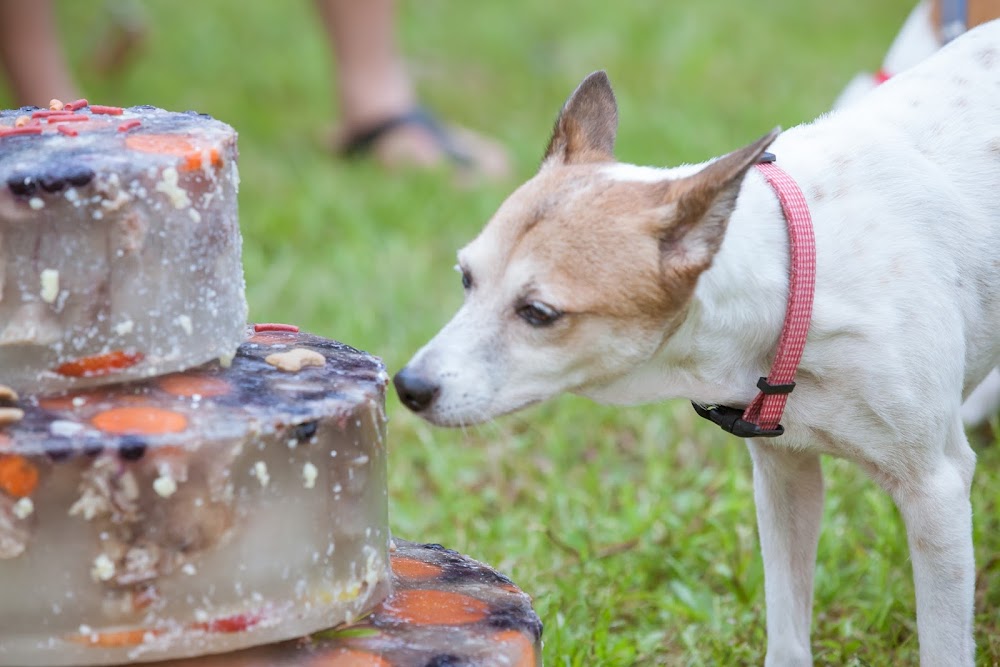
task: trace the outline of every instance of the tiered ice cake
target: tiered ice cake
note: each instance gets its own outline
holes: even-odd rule
[[[280,324],[247,328],[236,207],[236,132],[209,117],[142,107],[120,109],[77,102],[59,110],[24,109],[0,113],[0,381],[0,500],[0,666],[109,664],[206,654],[295,637],[357,618],[386,596],[389,586],[383,410],[387,376],[379,359]]]

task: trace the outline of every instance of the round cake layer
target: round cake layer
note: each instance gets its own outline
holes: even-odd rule
[[[49,391],[135,379],[181,370],[218,358],[229,359],[239,345],[247,317],[236,197],[238,185],[236,133],[230,126],[195,112],[175,113],[149,107],[113,108],[81,103],[77,109],[55,113],[30,107],[0,113],[0,380],[22,392]]]
[[[144,381],[64,393],[21,397],[16,404],[24,417],[0,429],[0,666],[113,664],[215,653],[299,636],[359,617],[385,596],[389,588],[387,506],[383,405],[388,376],[379,360],[347,346],[309,335],[257,326],[227,369],[214,362],[193,370]]]
[[[227,654],[169,662],[158,667],[523,667],[537,667],[542,664],[541,647],[542,624],[532,608],[530,598],[509,579],[488,566],[439,545],[422,545],[395,539],[391,557],[394,591],[362,621],[350,626],[317,633],[305,641],[294,641]]]

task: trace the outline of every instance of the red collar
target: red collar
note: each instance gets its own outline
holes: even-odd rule
[[[761,393],[743,410],[726,406],[703,406],[693,402],[696,412],[729,432],[741,437],[772,437],[781,435],[785,430],[779,423],[789,394],[795,386],[794,379],[803,351],[811,319],[815,282],[815,241],[809,208],[801,189],[787,173],[775,164],[775,155],[764,152],[756,167],[775,191],[788,226],[790,253],[790,281],[788,301],[784,323],[770,372],[756,383]]]

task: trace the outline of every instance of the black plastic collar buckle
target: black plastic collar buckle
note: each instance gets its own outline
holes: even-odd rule
[[[771,163],[776,161],[776,155],[772,153],[768,152],[763,152],[757,160],[757,163]]]
[[[692,405],[698,415],[716,424],[725,431],[742,438],[767,437],[775,437],[784,434],[784,428],[780,424],[772,429],[765,429],[757,425],[742,419],[743,410],[727,406],[718,405],[710,406],[702,406],[692,401]]]

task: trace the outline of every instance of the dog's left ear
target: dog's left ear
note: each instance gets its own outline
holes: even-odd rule
[[[666,183],[663,200],[669,207],[670,214],[659,234],[665,261],[669,261],[676,269],[686,268],[701,271],[708,267],[721,244],[729,218],[734,208],[745,174],[780,133],[780,128],[776,128],[751,144],[719,158],[693,175]]]
[[[555,163],[574,164],[593,162],[609,162],[614,160],[613,154],[618,122],[617,103],[606,72],[598,71],[587,76],[566,101],[555,124],[554,130],[543,159],[543,165]]]

